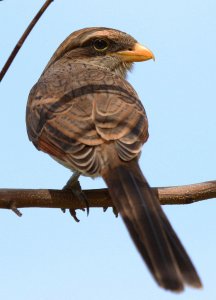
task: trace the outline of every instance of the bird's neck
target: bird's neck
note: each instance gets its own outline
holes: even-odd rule
[[[97,57],[97,59],[87,58],[84,59],[76,58],[73,59],[73,63],[79,63],[98,68],[101,68],[125,79],[127,75],[127,72],[131,70],[132,68],[132,63],[126,63],[119,61],[115,61],[111,59],[104,58],[102,55],[101,57]]]

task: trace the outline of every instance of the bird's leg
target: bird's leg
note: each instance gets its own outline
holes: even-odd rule
[[[63,188],[63,190],[71,190],[75,188],[73,187],[76,187],[80,174],[79,172],[75,171],[69,179],[66,184]]]
[[[63,188],[63,190],[69,190],[81,201],[85,203],[87,212],[87,216],[89,213],[89,204],[85,195],[82,190],[79,182],[78,179],[80,175],[80,173],[76,171],[75,171],[66,184]],[[76,222],[79,222],[79,220],[76,216],[76,210],[74,209],[69,209],[70,213]],[[67,210],[64,208],[61,210],[64,212]],[[82,210],[85,211],[84,207]]]

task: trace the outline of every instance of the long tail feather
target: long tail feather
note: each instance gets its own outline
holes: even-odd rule
[[[134,160],[130,162],[120,164],[104,172],[103,177],[109,189],[110,194],[114,204],[121,215],[136,246],[158,284],[166,289],[174,291],[183,291],[185,283],[195,287],[201,287],[201,282],[197,273],[190,259],[164,213],[155,194],[151,190],[139,167],[138,162]]]

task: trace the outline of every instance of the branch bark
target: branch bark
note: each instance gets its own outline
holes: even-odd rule
[[[60,208],[81,209],[85,208],[85,204],[78,199],[72,191],[68,190],[42,189],[0,189],[0,208],[13,210],[18,216],[20,214],[17,208],[31,207],[52,208]],[[188,204],[212,198],[216,198],[216,180],[196,184],[171,187],[158,187],[152,188],[153,192],[157,194],[162,205],[167,204]],[[89,207],[112,207],[112,202],[109,194],[108,189],[96,189],[94,190],[83,190],[89,204]]]
[[[19,51],[29,34],[32,30],[42,15],[48,7],[54,0],[47,0],[35,16],[19,40],[14,48],[5,64],[2,69],[0,73],[0,83],[13,61]]]

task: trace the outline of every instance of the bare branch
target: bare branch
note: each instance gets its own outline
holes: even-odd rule
[[[80,209],[85,208],[85,203],[81,201],[69,190],[37,189],[39,190],[29,189],[0,189],[0,208],[11,209],[20,215],[20,214],[17,208],[26,207],[61,208]],[[216,181],[210,181],[201,183],[189,185],[172,187],[152,188],[153,192],[157,194],[160,200],[161,204],[187,204],[216,197]],[[97,189],[93,190],[85,190],[83,191],[88,201],[90,207],[111,207],[112,203],[107,189]]]
[[[54,0],[47,0],[38,12],[29,25],[14,48],[5,64],[2,69],[0,73],[0,83],[12,63],[18,52],[22,46],[27,37],[34,27],[42,15],[48,7]]]

